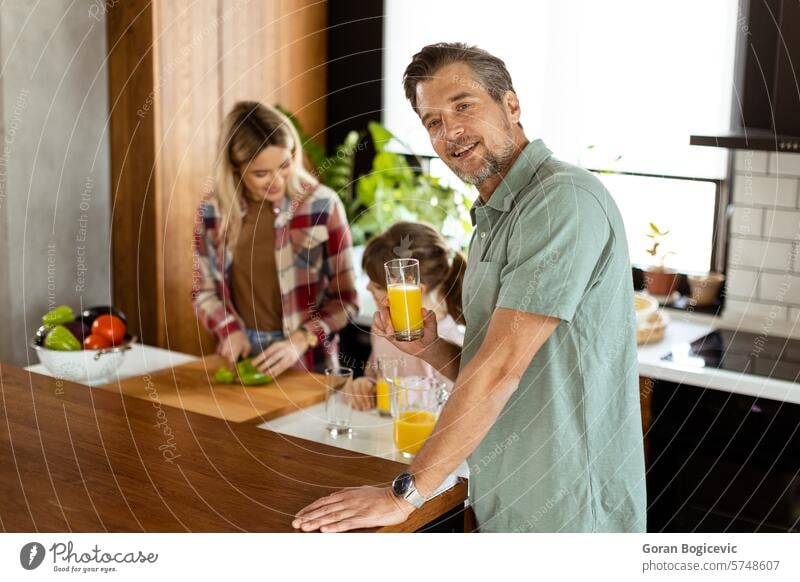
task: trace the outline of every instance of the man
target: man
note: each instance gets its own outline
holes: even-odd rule
[[[462,294],[467,324],[463,350],[436,337],[436,322],[432,312],[425,312],[425,336],[419,341],[394,345],[429,362],[456,383],[432,434],[404,474],[386,488],[363,487],[341,491],[318,500],[299,512],[292,525],[303,530],[340,531],[402,522],[467,457],[470,469],[470,500],[481,532],[557,531],[645,531],[645,480],[638,386],[631,271],[623,223],[615,203],[599,181],[588,172],[555,159],[540,140],[529,142],[520,123],[520,104],[503,61],[482,50],[457,43],[425,46],[413,59],[404,76],[405,92],[427,131],[437,155],[463,180],[476,186],[480,195],[471,211],[474,228]],[[393,332],[385,304],[374,319],[374,331],[391,339]]]

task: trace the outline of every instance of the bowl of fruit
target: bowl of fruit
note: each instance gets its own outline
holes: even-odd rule
[[[69,306],[59,306],[42,316],[42,325],[36,332],[30,346],[36,351],[40,362],[56,377],[67,380],[92,385],[101,384],[111,381],[122,363],[126,351],[130,349],[135,339],[127,333],[127,319],[121,311],[109,306],[91,307],[76,315]]]

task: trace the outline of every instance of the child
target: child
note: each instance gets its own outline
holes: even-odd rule
[[[398,222],[381,235],[370,240],[363,253],[362,266],[370,281],[367,287],[379,306],[386,293],[386,282],[384,265],[387,261],[398,258],[414,258],[420,262],[420,280],[423,297],[423,307],[434,312],[437,319],[439,336],[460,346],[463,342],[464,331],[458,324],[464,324],[462,301],[462,283],[467,261],[461,252],[451,250],[436,229],[426,224],[407,222]],[[424,361],[401,352],[386,339],[373,334],[371,338],[372,349],[365,376],[354,380],[353,408],[362,410],[375,407],[377,363],[379,357],[399,360],[401,376],[435,376],[450,387],[452,383],[448,381]]]

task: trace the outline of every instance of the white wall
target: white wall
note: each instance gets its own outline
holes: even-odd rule
[[[742,313],[762,320],[767,324],[776,321],[789,323],[791,335],[800,335],[800,154],[789,154],[753,151],[738,151],[735,158],[735,172],[733,184],[733,211],[728,260],[728,278],[726,313]]]
[[[432,153],[428,137],[404,96],[401,77],[412,56],[427,43],[461,41],[482,47],[505,61],[520,99],[523,125],[529,138],[542,138],[559,159],[595,168],[692,177],[724,178],[727,171],[727,151],[720,149],[689,146],[689,134],[727,130],[730,120],[737,1],[733,0],[678,0],[658,3],[635,0],[443,0],[386,0],[384,67],[384,124],[419,153]]]
[[[44,2],[13,0],[0,3],[0,97],[2,146],[0,153],[0,304],[4,326],[0,348],[0,361],[24,366],[37,358],[27,346],[44,312],[55,305],[68,304],[76,308],[110,301],[110,179],[106,121],[108,116],[105,27],[103,4],[88,0],[48,0]]]

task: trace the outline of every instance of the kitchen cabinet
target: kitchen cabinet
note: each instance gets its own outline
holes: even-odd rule
[[[800,405],[751,396],[695,387],[666,381],[650,381],[647,436],[648,530],[674,532],[779,532],[800,531],[800,409]]]

